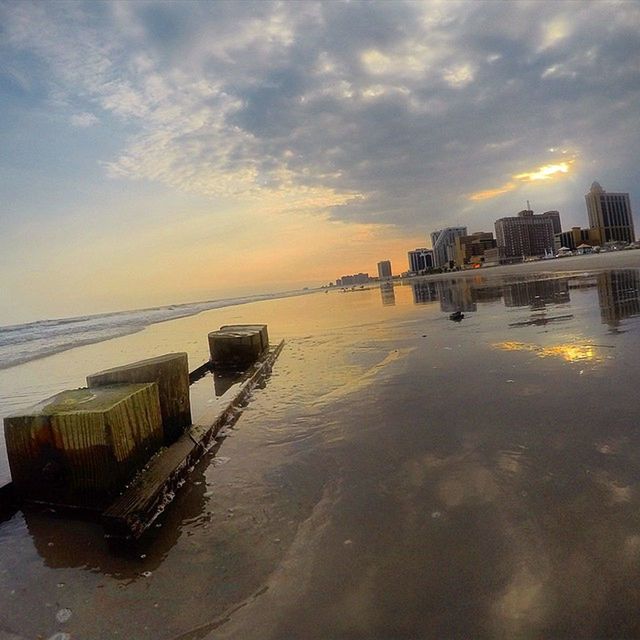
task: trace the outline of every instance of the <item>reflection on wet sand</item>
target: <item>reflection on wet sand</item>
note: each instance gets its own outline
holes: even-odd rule
[[[598,296],[601,312],[602,322],[608,324],[613,331],[618,329],[622,319],[640,315],[640,273],[636,270],[620,270],[612,272],[606,272],[598,274],[597,279]]]
[[[394,284],[391,282],[385,282],[380,284],[380,291],[381,299],[383,306],[393,306],[396,304],[395,295]]]
[[[478,276],[473,280],[460,278],[441,281],[414,281],[410,283],[413,293],[414,304],[424,304],[439,300],[442,312],[461,311],[473,312],[477,310],[477,305],[503,301],[506,308],[529,307],[532,311],[541,312],[550,307],[571,303],[570,290],[597,289],[602,322],[610,326],[615,331],[623,319],[640,315],[640,273],[634,269],[600,272],[594,277],[549,277],[539,280],[532,280],[495,285],[490,278]],[[531,320],[531,324],[544,324],[553,321],[569,319],[572,315],[559,315],[549,318],[538,314]]]
[[[538,345],[512,341],[506,341],[493,344],[496,348],[507,351],[519,351],[532,352],[542,358],[549,357],[558,357],[568,362],[575,362],[586,361],[594,363],[604,361],[606,356],[601,353],[602,347],[592,345],[576,344],[560,344],[544,347]]]

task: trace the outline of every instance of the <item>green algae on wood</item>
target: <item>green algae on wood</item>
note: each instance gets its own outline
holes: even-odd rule
[[[173,498],[195,464],[216,443],[216,437],[221,429],[234,423],[238,419],[254,388],[263,382],[271,371],[274,363],[284,346],[284,340],[275,347],[265,352],[261,358],[246,370],[237,389],[224,408],[212,407],[196,420],[195,424],[174,444],[158,453],[141,474],[137,476],[124,493],[101,514],[106,535],[116,538],[131,539],[139,538],[151,525]]]
[[[15,491],[24,500],[75,507],[100,509],[120,493],[137,472],[162,445],[162,427],[157,383],[144,383],[65,391],[3,420],[9,463]]]
[[[118,383],[134,383],[157,382],[158,386],[164,436],[164,444],[169,445],[176,441],[191,424],[191,413],[189,391],[189,374],[187,353],[170,353],[156,357],[120,366],[89,375],[87,379],[87,384],[90,389]]]

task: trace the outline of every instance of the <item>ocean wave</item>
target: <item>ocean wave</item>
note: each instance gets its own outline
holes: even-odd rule
[[[0,369],[8,368],[73,348],[112,339],[140,331],[149,325],[194,315],[207,310],[311,293],[311,290],[263,294],[201,302],[177,304],[129,311],[111,312],[97,315],[55,319],[49,319],[22,324],[0,327]]]

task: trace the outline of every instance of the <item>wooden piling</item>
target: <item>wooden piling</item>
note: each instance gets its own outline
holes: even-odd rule
[[[89,388],[99,387],[119,383],[142,383],[157,382],[158,386],[164,436],[164,444],[169,445],[176,441],[192,423],[189,393],[189,373],[187,353],[171,353],[117,367],[89,375],[86,380]]]
[[[263,330],[246,325],[229,325],[219,330],[209,333],[208,337],[212,366],[214,370],[245,369],[257,360],[264,351],[263,342]]]
[[[128,488],[102,515],[103,526],[107,535],[117,538],[130,539],[139,538],[151,525],[173,498],[192,468],[213,445],[219,432],[223,427],[231,425],[239,418],[242,406],[247,400],[252,390],[269,374],[276,359],[284,346],[284,341],[265,353],[262,358],[246,371],[237,391],[222,410],[212,409],[198,419],[194,425],[175,444],[157,454],[144,471]]]
[[[22,500],[72,507],[100,509],[114,498],[162,445],[162,428],[157,383],[147,383],[65,391],[4,420],[5,437],[9,462],[15,492]]]
[[[264,352],[269,346],[268,328],[266,324],[238,324],[236,325],[224,325],[220,327],[220,331],[231,331],[231,332],[240,330],[259,331],[261,340],[261,347]]]
[[[10,477],[0,477],[0,521],[4,518],[15,512],[16,508],[16,498],[14,492],[13,482],[12,484]]]

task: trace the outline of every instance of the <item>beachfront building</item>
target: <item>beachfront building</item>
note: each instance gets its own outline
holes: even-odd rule
[[[426,248],[418,248],[408,252],[408,258],[409,272],[415,274],[423,273],[429,269],[433,268],[434,264],[433,251]]]
[[[381,279],[388,279],[392,278],[392,270],[391,261],[387,260],[383,261],[377,262],[378,276]]]
[[[572,251],[576,251],[579,246],[584,245],[588,245],[591,247],[600,246],[602,243],[599,229],[585,229],[573,226],[571,230],[555,234],[554,241],[554,250],[557,255],[563,247]]]
[[[370,280],[369,273],[359,273],[357,274],[349,275],[345,275],[340,278],[336,279],[336,286],[340,286],[344,287],[349,286],[367,284]]]
[[[481,266],[485,261],[485,251],[496,247],[496,241],[492,232],[475,232],[469,235],[455,237],[455,260],[456,266],[461,267]]]
[[[552,220],[554,235],[562,232],[561,222],[560,217],[559,211],[555,210],[552,210],[541,213],[540,215],[549,218]]]
[[[538,257],[552,254],[554,249],[554,221],[556,212],[547,212],[543,214],[535,214],[532,210],[528,209],[519,212],[516,216],[505,217],[495,221],[495,226],[497,245],[500,251],[501,258],[507,261],[512,261],[529,257]]]
[[[629,195],[628,193],[607,193],[598,182],[593,182],[590,191],[585,196],[590,228],[599,230],[602,244],[610,242],[624,242],[631,243],[635,241],[634,227]]]
[[[431,240],[435,267],[449,267],[455,265],[455,240],[457,236],[467,236],[467,227],[449,227],[431,233]]]

